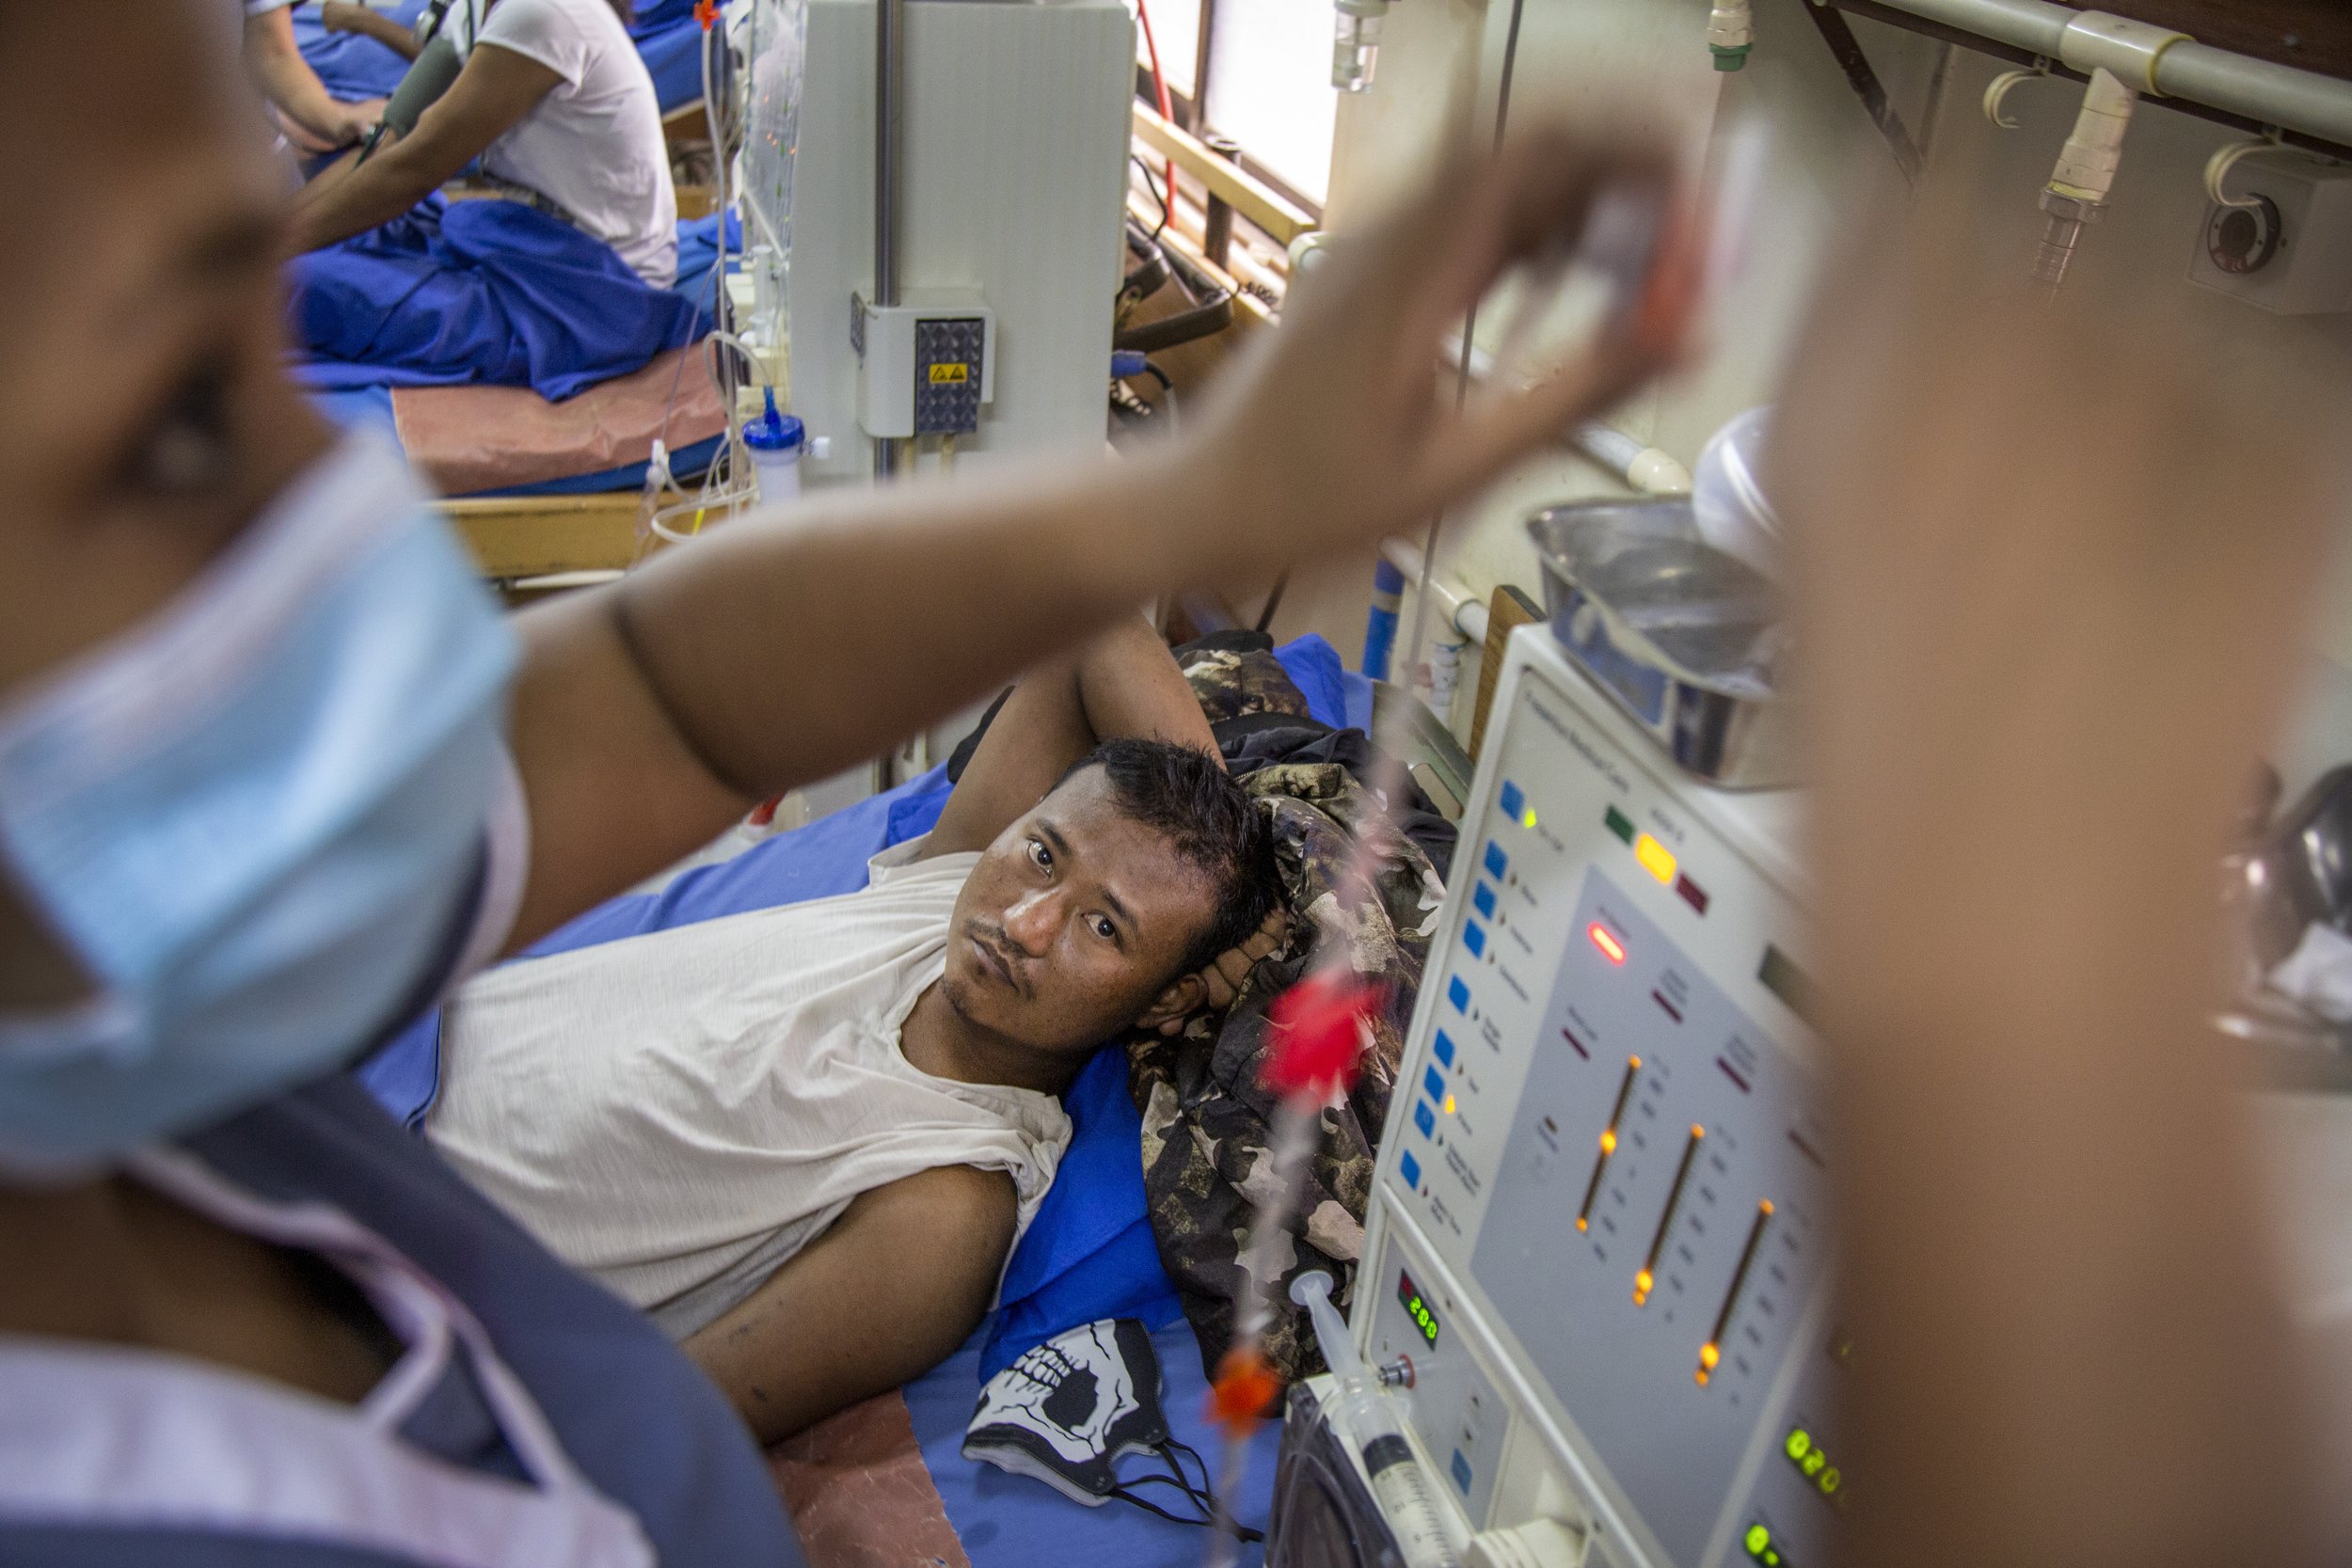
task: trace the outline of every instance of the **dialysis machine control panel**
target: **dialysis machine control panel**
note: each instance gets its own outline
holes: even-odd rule
[[[1472,1534],[1551,1516],[1584,1530],[1597,1560],[1628,1568],[1807,1568],[1823,1560],[1847,1495],[1847,1456],[1833,1407],[1850,1347],[1827,1293],[1826,1134],[1816,1110],[1791,794],[1740,795],[1695,785],[1590,689],[1540,625],[1514,635],[1384,1142],[1351,1328],[1375,1366],[1410,1356],[1409,1421],[1435,1482]]]

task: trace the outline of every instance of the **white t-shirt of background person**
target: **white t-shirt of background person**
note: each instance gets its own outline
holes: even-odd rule
[[[1057,1099],[1029,1089],[953,1082],[916,1069],[900,1052],[900,1026],[918,997],[942,974],[956,897],[979,856],[964,852],[914,863],[919,839],[875,857],[872,885],[858,893],[712,920],[508,965],[481,975],[453,995],[443,1013],[441,1089],[424,1132],[458,1172],[566,1260],[601,1280],[681,1340],[734,1307],[836,1219],[859,1194],[930,1168],[961,1164],[1010,1174],[1025,1231],[1068,1144],[1072,1126]]]
[[[676,207],[656,89],[633,41],[608,0],[455,0],[445,24],[461,55],[483,43],[508,49],[542,65],[562,78],[544,99],[485,150],[481,163],[489,174],[535,190],[567,210],[585,231],[609,244],[647,284],[666,289],[675,278]],[[479,10],[478,28],[465,24]]]

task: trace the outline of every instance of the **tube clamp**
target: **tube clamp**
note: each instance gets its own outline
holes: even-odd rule
[[[2174,44],[2193,41],[2189,35],[2106,12],[2087,10],[2072,19],[2061,33],[2059,57],[2068,67],[2086,72],[2104,68],[2135,91],[2162,96],[2155,84],[2159,61],[2166,51]]]

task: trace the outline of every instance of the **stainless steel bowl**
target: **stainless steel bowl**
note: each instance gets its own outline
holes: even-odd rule
[[[1709,546],[1699,536],[1687,499],[1576,503],[1544,510],[1527,524],[1542,562],[1551,630],[1574,661],[1689,774],[1729,788],[1770,788],[1795,783],[1799,775],[1794,706],[1779,689],[1779,669],[1788,638],[1774,585],[1737,558]]]

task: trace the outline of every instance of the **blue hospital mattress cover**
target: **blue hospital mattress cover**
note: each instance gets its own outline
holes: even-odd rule
[[[1175,1323],[1183,1314],[1148,1223],[1140,1157],[1141,1121],[1128,1090],[1124,1053],[1115,1048],[1097,1053],[1063,1097],[1073,1132],[1052,1185],[1008,1263],[996,1310],[971,1349],[979,1380],[993,1376],[1035,1345],[1077,1325],[1112,1316],[1137,1316],[1155,1330]],[[623,895],[585,912],[528,949],[525,959],[753,911],[855,891],[866,884],[869,857],[930,830],[950,794],[944,766],[895,788],[761,842],[726,861],[689,869],[656,893]],[[420,1129],[438,1089],[440,1014],[437,1009],[405,1029],[354,1070],[357,1078],[394,1117]],[[1342,660],[1327,641],[1311,634],[1275,651],[1320,721],[1338,722]],[[1198,1355],[1188,1349],[1191,1371],[1198,1378]]]

